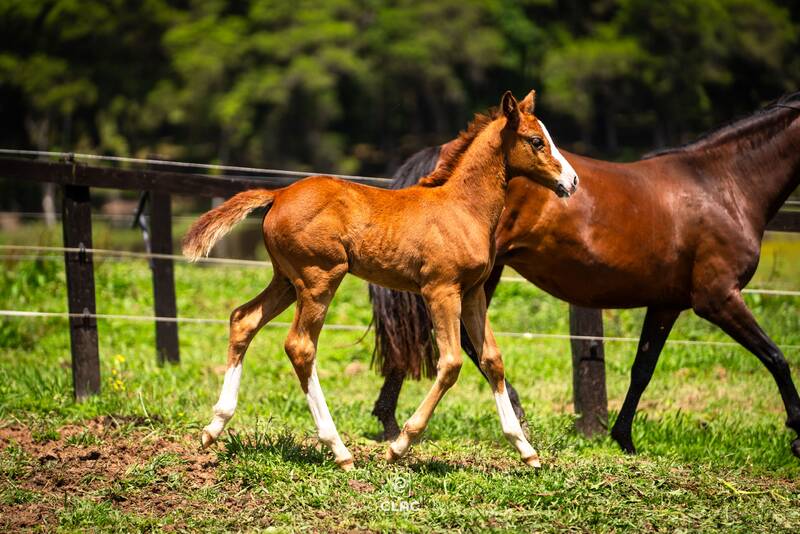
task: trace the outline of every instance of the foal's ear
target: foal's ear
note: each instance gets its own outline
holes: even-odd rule
[[[528,94],[519,104],[520,111],[527,114],[532,114],[534,113],[536,94],[535,90],[531,90]]]
[[[502,97],[501,102],[501,109],[507,120],[506,128],[512,129],[516,130],[519,124],[520,119],[519,112],[519,106],[511,91],[506,91]]]

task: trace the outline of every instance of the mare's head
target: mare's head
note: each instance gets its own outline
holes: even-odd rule
[[[535,98],[535,91],[531,91],[521,102],[517,101],[510,91],[506,91],[501,100],[500,108],[507,121],[503,131],[503,140],[510,176],[524,176],[543,185],[552,190],[560,197],[568,197],[576,191],[578,183],[577,173],[560,153],[543,123],[534,116]]]

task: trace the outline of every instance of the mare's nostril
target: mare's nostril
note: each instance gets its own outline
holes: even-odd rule
[[[578,177],[576,176],[574,176],[573,181],[573,185],[576,186],[578,185]]]

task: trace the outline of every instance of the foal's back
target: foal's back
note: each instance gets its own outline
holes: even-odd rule
[[[273,206],[266,216],[263,225],[266,247],[274,263],[290,276],[306,268],[343,269],[369,281],[393,288],[417,292],[433,276],[478,278],[486,273],[492,246],[489,233],[474,224],[473,215],[452,202],[447,186],[429,187],[417,186],[401,190],[385,190],[324,176],[313,176],[276,192]]]

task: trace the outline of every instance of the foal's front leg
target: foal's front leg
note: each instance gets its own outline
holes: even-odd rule
[[[462,307],[462,320],[466,330],[477,352],[480,367],[489,381],[493,391],[499,416],[504,434],[509,441],[518,451],[523,461],[533,467],[540,467],[540,461],[537,453],[529,443],[521,427],[520,422],[512,406],[504,376],[504,364],[486,313],[486,303],[484,291],[480,287],[466,295]]]
[[[393,462],[405,455],[412,443],[417,440],[426,427],[435,408],[444,395],[457,380],[462,363],[460,351],[460,319],[461,297],[457,287],[440,287],[422,293],[430,310],[440,356],[437,365],[437,376],[428,394],[413,415],[408,419],[397,439],[390,444],[386,453],[386,461]]]
[[[337,280],[333,286],[323,291],[311,289],[302,289],[298,291],[298,301],[293,323],[285,343],[285,350],[292,363],[304,392],[321,441],[326,444],[333,453],[337,464],[344,470],[350,470],[354,468],[353,457],[341,439],[326,403],[325,398],[318,379],[315,362],[318,340],[329,304],[338,285]]]

